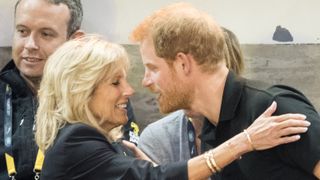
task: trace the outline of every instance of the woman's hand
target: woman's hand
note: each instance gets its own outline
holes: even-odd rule
[[[253,150],[262,150],[270,148],[282,144],[290,143],[296,141],[300,139],[300,134],[305,132],[308,130],[308,126],[310,126],[310,122],[306,121],[306,116],[301,114],[285,114],[277,116],[270,116],[275,112],[277,105],[275,100],[268,109],[254,121],[254,123],[246,130],[247,132],[246,137],[247,135],[248,142],[252,149]]]
[[[128,141],[124,140],[121,142],[128,148],[132,151],[137,159],[145,160],[150,162],[153,163],[154,166],[157,166],[157,164],[150,159],[147,155],[134,144]]]

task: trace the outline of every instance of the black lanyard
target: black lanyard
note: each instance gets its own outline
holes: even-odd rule
[[[187,121],[188,136],[189,150],[190,154],[190,158],[192,158],[198,155],[197,149],[196,146],[196,136],[194,127],[192,123],[192,120],[188,118],[185,115],[185,117]]]
[[[9,85],[7,83],[6,88],[5,96],[4,113],[4,137],[5,155],[7,170],[9,177],[13,180],[15,179],[15,175],[17,174],[15,166],[14,158],[12,148],[12,91]],[[38,150],[36,161],[34,167],[34,172],[36,173],[35,178],[35,179],[39,179],[39,174],[42,168],[42,166],[44,158],[42,151]]]

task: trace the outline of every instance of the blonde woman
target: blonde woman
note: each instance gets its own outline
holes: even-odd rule
[[[126,80],[126,76],[129,65],[128,57],[123,47],[110,43],[95,35],[88,35],[84,37],[69,41],[59,48],[49,59],[45,67],[44,74],[40,87],[39,96],[39,106],[36,121],[36,141],[41,150],[45,152],[45,158],[41,178],[46,180],[55,179],[81,179],[85,180],[110,179],[205,179],[245,153],[255,149],[259,150],[272,147],[282,142],[294,141],[298,138],[286,138],[268,134],[280,130],[279,125],[274,122],[277,118],[265,118],[274,108],[268,109],[265,114],[249,127],[247,133],[241,133],[235,136],[220,146],[186,162],[174,163],[155,167],[153,163],[126,156],[130,152],[118,143],[113,143],[121,136],[120,127],[127,122],[126,107],[128,99],[134,92]],[[307,129],[305,121],[293,121],[295,125],[305,127],[303,131]],[[149,159],[143,154],[135,149],[140,158]],[[301,130],[294,133],[301,133]]]

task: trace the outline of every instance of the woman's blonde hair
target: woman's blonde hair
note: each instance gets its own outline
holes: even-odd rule
[[[243,73],[244,69],[244,59],[240,44],[238,40],[238,39],[234,33],[226,28],[222,27],[224,33],[226,45],[226,47],[224,50],[225,57],[226,63],[227,68],[234,71],[236,74],[240,75]]]
[[[122,46],[105,41],[102,37],[95,35],[88,35],[66,42],[52,54],[45,65],[43,77],[40,85],[39,96],[39,105],[36,116],[36,141],[40,149],[44,151],[48,149],[53,143],[59,130],[67,123],[84,123],[95,128],[106,136],[109,140],[115,138],[119,133],[120,127],[116,128],[117,133],[113,134],[111,132],[107,132],[98,125],[98,121],[93,115],[88,106],[90,100],[97,85],[102,81],[112,77],[122,70],[128,71],[129,66],[129,62],[127,54],[125,50]]]

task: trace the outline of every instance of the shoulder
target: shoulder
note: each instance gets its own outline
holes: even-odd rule
[[[244,87],[246,92],[262,95],[269,97],[275,97],[282,96],[291,95],[291,97],[300,96],[298,97],[303,97],[305,98],[304,94],[298,90],[292,87],[286,85],[278,84],[273,85],[265,82],[253,80],[249,80],[245,79],[245,85]]]
[[[276,85],[270,85],[270,84],[258,81],[251,80],[247,80],[246,79],[245,84],[243,91],[243,95],[248,103],[253,105],[257,107],[262,106],[263,108],[267,108],[272,102],[272,101],[276,101],[278,103],[278,107],[277,110],[279,110],[283,108],[289,108],[288,112],[292,113],[297,112],[290,108],[290,106],[295,105],[301,105],[305,106],[306,105],[313,108],[313,106],[311,103],[303,93],[296,89],[292,87],[285,85],[278,84]],[[282,113],[286,113],[285,109]]]
[[[11,60],[1,69],[0,73],[0,77],[1,77],[13,70],[17,68],[16,67],[13,60]]]
[[[315,137],[320,137],[320,118],[318,113],[312,104],[304,94],[298,90],[292,87],[284,85],[278,85],[266,86],[264,87],[253,85],[249,83],[248,87],[253,88],[250,90],[256,91],[256,93],[251,93],[254,95],[246,97],[251,103],[251,112],[256,112],[255,109],[260,109],[262,113],[271,103],[271,101],[277,101],[277,111],[272,115],[279,115],[287,113],[299,113],[307,115],[307,121],[311,122],[307,132],[302,134],[300,140],[292,143],[281,145],[276,148],[280,154],[279,156],[284,162],[291,163],[295,166],[300,166],[300,168],[310,172],[311,174],[315,165],[320,159],[320,141]]]
[[[178,110],[152,123],[147,126],[146,129],[153,129],[157,128],[158,129],[160,128],[171,127],[172,125],[179,124],[179,123],[184,116],[184,114],[183,110]]]
[[[59,132],[58,137],[57,135],[57,140],[72,140],[73,138],[82,137],[84,141],[87,138],[92,139],[90,138],[95,138],[99,139],[106,140],[105,137],[94,128],[89,126],[85,124],[80,123],[76,123],[74,124],[68,124],[62,128]]]
[[[146,147],[154,149],[159,148],[169,147],[172,142],[175,142],[179,140],[178,131],[179,133],[182,126],[183,121],[184,113],[183,111],[177,111],[147,126],[143,131],[140,136],[138,147],[144,150],[145,152],[146,148]]]
[[[51,160],[56,159],[64,159],[61,161],[69,161],[64,163],[71,163],[69,164],[75,163],[84,157],[89,157],[95,154],[104,153],[110,151],[114,151],[111,145],[104,136],[95,129],[87,125],[79,123],[73,124],[68,124],[61,129],[58,134],[53,145],[46,151],[46,157]],[[70,160],[64,160],[68,158]]]
[[[88,125],[81,123],[76,123],[74,124],[67,124],[62,128],[61,133],[62,134],[82,134],[83,132],[88,133],[90,132],[91,133],[97,132],[98,131],[94,128]]]
[[[48,149],[48,153],[54,153],[58,152],[62,149],[64,149],[66,153],[68,152],[72,154],[76,151],[81,151],[85,154],[100,148],[111,148],[111,145],[104,136],[95,129],[94,128],[84,124],[78,123],[74,123],[76,124],[68,124],[61,129],[58,134],[52,147]]]
[[[11,87],[13,95],[14,94],[16,95],[14,96],[20,97],[33,96],[33,94],[31,90],[28,86],[26,81],[24,80],[20,74],[19,70],[16,67],[13,61],[11,61],[1,70],[0,75],[0,81],[4,82],[3,83],[3,84],[7,84]]]
[[[167,133],[172,131],[179,127],[182,120],[184,116],[184,114],[183,110],[179,110],[177,111],[176,111],[150,124],[144,129],[142,133],[141,132],[140,140],[144,138],[144,136],[157,135],[162,135],[162,133]],[[153,132],[157,132],[158,133],[153,133]]]
[[[95,174],[99,174],[98,169],[102,167],[106,168],[107,166],[111,166],[110,161],[115,156],[116,152],[112,146],[103,135],[93,128],[89,126],[84,124],[77,123],[75,124],[68,124],[61,129],[56,137],[55,142],[45,153],[45,157],[42,175],[46,179],[60,179],[63,177],[79,177],[86,176],[91,173]]]
[[[319,139],[320,135],[320,118],[318,114],[310,111],[310,109],[306,111],[307,119],[312,124],[308,127],[308,131],[302,134],[301,133],[301,137],[298,141],[288,144],[280,145],[278,149],[280,159],[281,159],[288,164],[290,164],[293,166],[297,166],[312,174],[314,169],[316,165],[320,160],[320,143]]]

